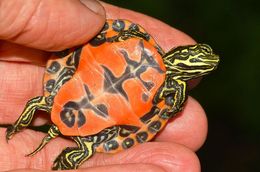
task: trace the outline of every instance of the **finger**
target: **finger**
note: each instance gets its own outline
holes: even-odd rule
[[[76,170],[71,170],[68,172],[123,172],[139,172],[143,171],[148,172],[166,172],[166,171],[159,167],[155,165],[147,164],[141,164],[135,163],[137,164],[133,164],[115,165],[109,165],[96,167],[92,167],[84,168]],[[22,170],[16,170],[6,171],[9,172],[39,172],[43,171],[43,170],[24,169]],[[54,172],[50,170],[45,170],[44,171],[45,172]]]
[[[163,142],[159,143],[153,142],[151,143],[146,143],[138,145],[132,148],[125,151],[120,152],[116,154],[108,154],[100,153],[96,154],[90,159],[86,163],[82,164],[81,168],[97,167],[101,166],[122,164],[120,165],[129,164],[149,164],[160,167],[166,171],[179,171],[183,172],[188,171],[200,171],[200,166],[199,161],[197,157],[194,152],[185,147],[178,144],[169,143]],[[52,141],[41,151],[33,157],[24,157],[24,155],[29,153],[37,147],[43,136],[43,134],[38,132],[27,130],[17,135],[7,144],[4,139],[5,130],[0,128],[0,153],[1,157],[7,157],[0,160],[0,168],[3,170],[9,170],[29,168],[33,169],[35,168],[43,170],[47,170],[51,168],[52,163],[57,156],[65,147],[70,146],[75,146],[71,141],[65,140],[58,138]],[[63,145],[64,147],[60,146]]]
[[[44,50],[60,50],[86,42],[99,32],[98,31],[103,27],[105,19],[105,13],[103,7],[95,0],[80,0],[70,1],[72,0],[54,1],[38,0],[34,1],[28,0],[24,1],[16,0],[11,1],[7,0],[2,0],[0,4],[1,13],[0,14],[0,39],[7,40],[14,43],[21,44],[26,46]]]
[[[206,115],[203,109],[199,103],[193,98],[189,97],[182,112],[181,112],[169,122],[168,123],[164,129],[158,134],[155,140],[161,142],[167,141],[168,142],[175,142],[184,145],[194,151],[198,150],[203,144],[205,142],[207,134],[207,120]]]

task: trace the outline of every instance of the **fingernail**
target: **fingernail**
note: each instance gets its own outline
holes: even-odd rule
[[[92,11],[97,14],[102,15],[106,14],[105,13],[105,11],[103,7],[100,3],[95,0],[80,0],[82,4],[83,4],[87,7]]]

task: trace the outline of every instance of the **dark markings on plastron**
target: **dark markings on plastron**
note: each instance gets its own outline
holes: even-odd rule
[[[160,110],[157,106],[153,106],[150,111],[140,118],[140,120],[144,123],[148,123],[152,117],[153,117],[159,113],[160,111]]]
[[[74,126],[75,122],[76,114],[75,115],[76,110],[79,110],[79,104],[75,103],[77,102],[73,102],[69,101],[71,102],[67,102],[64,106],[61,112],[60,113],[60,117],[63,122],[66,126],[70,127],[70,128]]]
[[[114,31],[119,32],[123,30],[124,30],[125,26],[125,22],[122,20],[114,20],[112,24],[112,27]]]
[[[90,101],[94,99],[94,94],[93,96],[89,89],[87,85],[85,84],[84,83],[84,88],[87,95],[88,100]]]
[[[122,145],[123,149],[127,149],[133,146],[134,144],[134,140],[131,138],[126,138],[122,143]]]
[[[47,68],[47,72],[51,74],[55,74],[56,73],[60,70],[61,66],[57,61],[53,61],[49,67]]]
[[[95,37],[89,41],[89,44],[95,47],[96,47],[106,42],[106,32],[102,33],[99,34]]]
[[[129,26],[129,30],[132,31],[139,31],[140,30],[138,25],[134,23],[133,23]]]
[[[97,109],[101,112],[103,113],[99,115],[101,115],[101,116],[105,114],[105,116],[108,116],[108,111],[107,107],[103,104],[100,104],[96,105]]]
[[[107,23],[106,21],[101,31],[101,33],[106,31],[109,27],[108,21]]]
[[[160,55],[163,56],[165,55],[163,54],[165,54],[163,50],[159,45],[155,45],[155,47]]]
[[[49,92],[49,93],[52,92],[53,89],[56,81],[53,79],[51,79],[47,81],[45,86],[45,90]]]
[[[66,126],[70,128],[74,126],[75,120],[75,113],[74,115],[73,111],[70,111],[66,109],[65,109],[61,111],[60,115],[61,119]]]
[[[141,46],[142,51],[141,58],[145,60],[146,60],[149,65],[149,67],[151,67],[157,71],[158,73],[163,74],[164,72],[160,67],[158,63],[156,62],[154,57],[145,50],[143,41],[140,41],[139,44],[140,48]]]
[[[108,152],[114,150],[116,150],[119,146],[118,142],[114,140],[111,140],[107,142],[102,146],[104,146],[104,150]]]
[[[108,110],[105,104],[98,104],[96,105],[91,102],[94,98],[87,85],[84,85],[85,91],[86,91],[86,95],[79,101],[78,102],[74,101],[70,101],[66,103],[63,107],[63,109],[60,116],[62,121],[66,124],[67,119],[66,118],[67,116],[61,115],[65,113],[65,112],[72,113],[70,114],[77,113],[73,115],[77,118],[78,126],[80,127],[85,124],[86,120],[87,120],[85,115],[83,114],[82,110],[84,109],[88,109],[93,111],[97,115],[104,118],[108,118],[109,114],[108,115]],[[75,121],[72,122],[74,122],[73,125],[75,124]]]
[[[124,58],[130,68],[134,70],[135,71],[130,71],[133,73],[132,75],[136,76],[142,83],[146,88],[149,92],[154,86],[154,83],[150,81],[145,81],[141,78],[141,74],[145,72],[148,68],[152,68],[156,70],[158,73],[163,74],[164,72],[160,67],[158,63],[155,61],[154,57],[147,52],[144,47],[143,40],[140,40],[139,45],[141,53],[141,59],[139,62],[132,60],[131,59],[127,51],[123,49],[120,51]]]
[[[148,33],[144,33],[144,40],[149,41],[151,37]]]
[[[106,41],[111,43],[116,42],[121,42],[127,40],[131,38],[143,38],[143,36],[145,40],[145,37],[143,33],[142,32],[138,32],[127,30],[123,30],[119,32],[118,33],[118,34],[111,37],[107,37]]]
[[[138,132],[137,131],[139,128],[135,126],[126,125],[122,125],[118,128],[121,129],[119,131],[119,135],[122,137],[126,137],[132,133]]]
[[[137,76],[141,81],[148,91],[149,91],[154,87],[154,83],[149,81],[145,81],[142,79],[141,78],[141,74],[145,72],[149,66],[141,66],[136,72]]]
[[[155,121],[151,122],[148,126],[148,130],[152,133],[156,133],[160,130],[161,126],[161,122],[159,121]]]
[[[122,49],[120,51],[124,58],[127,64],[127,65],[124,72],[120,77],[116,77],[112,72],[110,69],[105,66],[101,65],[104,70],[104,92],[108,92],[114,94],[119,94],[125,98],[128,102],[128,96],[126,92],[124,91],[123,86],[124,81],[128,80],[128,79],[137,77],[142,83],[149,92],[154,86],[154,83],[150,81],[145,81],[141,78],[141,74],[145,72],[149,67],[153,68],[159,72],[157,73],[164,73],[164,71],[160,68],[159,64],[155,61],[154,57],[148,54],[147,50],[145,50],[142,39],[140,41],[139,46],[141,50],[141,60],[138,62],[130,58],[126,50]],[[147,99],[144,96],[144,100]]]
[[[78,127],[79,127],[83,126],[86,122],[86,118],[82,111],[80,111],[82,110],[78,111]]]
[[[119,94],[125,98],[128,102],[128,96],[124,90],[123,87],[123,82],[126,80],[130,78],[132,78],[133,77],[129,75],[130,71],[129,67],[126,67],[125,72],[119,77],[118,78],[114,76],[114,75],[107,67],[102,65],[102,67],[104,70],[104,78],[105,76],[104,83],[104,92],[112,93],[113,94]]]
[[[75,49],[71,56],[67,59],[66,64],[66,65],[74,67],[76,69],[78,66],[81,54],[82,48],[83,47],[79,47]]]
[[[147,132],[143,132],[145,131],[141,132],[140,132],[136,134],[136,139],[138,143],[143,143],[147,141],[148,136]]]

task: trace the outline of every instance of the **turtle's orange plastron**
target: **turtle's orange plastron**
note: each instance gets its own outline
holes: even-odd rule
[[[152,101],[153,97],[158,89],[163,83],[165,78],[165,68],[161,56],[154,47],[145,41],[134,38],[121,42],[112,43],[108,42],[96,47],[89,44],[82,49],[80,61],[78,68],[71,80],[64,84],[55,97],[51,115],[52,121],[56,124],[63,135],[76,136],[78,135],[83,136],[95,134],[106,128],[116,125],[133,125],[139,127],[143,126],[140,119],[144,114],[148,113],[153,105]],[[69,113],[72,108],[75,113]]]
[[[15,134],[30,124],[37,109],[50,113],[53,124],[39,146],[29,155],[33,155],[40,151],[50,140],[60,135],[64,136],[73,140],[77,143],[77,147],[69,147],[63,150],[54,162],[52,169],[57,170],[76,169],[96,152],[113,153],[130,148],[137,144],[149,141],[167,124],[168,120],[178,113],[182,108],[187,96],[186,85],[187,81],[207,74],[216,68],[219,58],[207,44],[200,44],[177,47],[165,53],[150,35],[139,25],[126,20],[107,20],[101,32],[89,42],[84,45],[56,53],[48,60],[44,77],[44,95],[33,98],[27,102],[24,110],[16,122],[7,129],[6,136],[7,141]]]

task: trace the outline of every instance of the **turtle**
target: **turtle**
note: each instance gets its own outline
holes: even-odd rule
[[[200,43],[193,45],[178,46],[166,52],[158,45],[153,37],[139,24],[123,19],[107,19],[102,30],[91,40],[83,45],[57,52],[47,61],[43,84],[44,85],[43,96],[37,96],[28,101],[23,111],[14,124],[9,126],[6,131],[6,139],[10,140],[14,134],[29,126],[37,110],[46,111],[51,116],[51,124],[46,135],[38,147],[27,156],[32,156],[41,150],[45,145],[58,136],[62,136],[77,142],[77,147],[67,147],[58,155],[53,164],[52,169],[59,170],[76,169],[96,152],[113,153],[128,149],[138,144],[150,141],[160,131],[164,128],[168,121],[181,111],[187,98],[187,81],[206,75],[217,68],[219,56],[215,54],[209,45]]]

